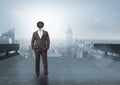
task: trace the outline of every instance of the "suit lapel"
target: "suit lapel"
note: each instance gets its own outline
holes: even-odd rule
[[[43,29],[43,33],[41,39],[42,39],[45,33]]]
[[[39,34],[38,36],[38,31],[36,31],[36,35],[40,40]]]
[[[43,33],[41,38],[39,37],[38,32],[39,31],[36,31],[36,35],[39,39],[42,39],[44,37],[45,33],[44,29],[43,32]]]

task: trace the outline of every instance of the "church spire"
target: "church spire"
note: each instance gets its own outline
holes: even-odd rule
[[[70,33],[68,34],[73,34],[71,28],[70,24],[68,25],[67,34]]]

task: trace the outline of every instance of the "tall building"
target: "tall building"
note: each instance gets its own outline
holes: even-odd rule
[[[14,28],[2,34],[2,37],[6,37],[9,38],[9,43],[14,43],[15,39],[15,29]]]
[[[71,29],[70,24],[69,24],[66,34],[66,56],[69,57],[73,57],[72,55],[73,51],[72,53],[73,43],[73,34]]]
[[[69,24],[66,34],[66,45],[68,46],[72,46],[73,42],[73,34],[71,29],[70,24]]]
[[[0,44],[10,44],[14,43],[15,39],[14,40],[15,36],[14,29],[12,29],[2,34],[0,38]]]

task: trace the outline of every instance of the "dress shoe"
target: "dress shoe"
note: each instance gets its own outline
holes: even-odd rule
[[[45,79],[49,79],[49,77],[45,75],[44,76]]]
[[[35,79],[39,79],[39,76],[36,76]]]

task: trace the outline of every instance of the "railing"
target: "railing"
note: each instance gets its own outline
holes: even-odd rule
[[[0,44],[0,53],[6,53],[6,57],[10,51],[16,51],[16,53],[19,49],[19,44]]]
[[[100,44],[102,43],[98,44],[99,43],[95,44],[94,43],[94,48],[97,49],[104,51],[107,55],[108,52],[119,54],[120,56],[120,44]]]

